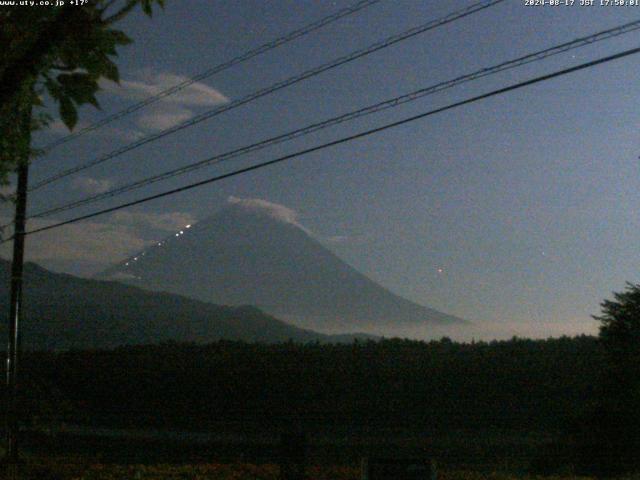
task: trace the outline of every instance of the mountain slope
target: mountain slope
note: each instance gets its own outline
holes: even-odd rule
[[[464,320],[414,303],[390,292],[351,267],[314,239],[295,221],[279,218],[252,204],[235,203],[212,217],[191,226],[105,272],[102,276],[157,291],[169,291],[205,301],[235,305],[249,304],[299,325],[336,331],[342,331],[365,326],[427,324],[435,325],[462,324]]]
[[[121,345],[155,343],[172,340],[203,343],[221,339],[272,342],[291,340],[305,342],[309,341],[336,342],[353,340],[354,336],[333,337],[298,328],[276,319],[253,307],[229,307],[210,304],[167,293],[157,293],[118,283],[78,278],[70,275],[53,273],[29,262],[25,267],[25,288],[24,295],[25,317],[22,326],[24,347],[34,349],[109,348]],[[8,293],[10,266],[6,260],[0,260],[0,334],[7,335]]]

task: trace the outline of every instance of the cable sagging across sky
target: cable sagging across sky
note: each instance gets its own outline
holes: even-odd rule
[[[345,122],[401,105],[452,88],[461,84],[479,79],[528,64],[578,48],[635,31],[640,30],[640,19],[617,27],[598,32],[594,34],[529,54],[463,75],[450,80],[433,85],[344,114],[319,122],[243,147],[149,177],[92,196],[35,213],[27,218],[41,218],[109,198],[206,167],[213,165],[284,142]]]
[[[190,86],[197,82],[202,81],[234,66],[313,32],[340,19],[353,14],[382,1],[383,0],[364,0],[291,32],[270,42],[266,43],[183,81],[111,115],[105,117],[100,120],[77,131],[69,134],[42,147],[45,153],[58,146],[66,143],[85,134],[98,129],[112,122],[153,104]]]
[[[449,110],[513,91],[535,84],[607,63],[640,53],[640,47],[631,49],[544,75],[514,84],[438,108],[378,127],[361,132],[270,160],[224,174],[212,177],[177,188],[104,209],[46,226],[27,231],[24,235],[29,235],[57,228],[74,223],[168,196],[260,169],[300,157],[338,145],[362,138]],[[4,243],[13,239],[10,237],[0,243]]]
[[[451,13],[441,18],[434,20],[392,36],[356,51],[254,92],[239,99],[200,114],[188,120],[151,135],[144,137],[104,155],[87,162],[52,175],[36,183],[29,188],[29,192],[37,190],[47,185],[100,164],[145,145],[214,117],[228,111],[249,103],[260,98],[358,59],[428,31],[453,22],[501,3],[506,0],[489,0],[476,3],[468,7]]]

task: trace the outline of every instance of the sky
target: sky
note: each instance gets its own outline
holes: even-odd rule
[[[596,315],[601,301],[631,282],[640,282],[640,254],[637,247],[640,197],[638,95],[639,56],[633,56],[455,109],[372,136],[166,198],[27,238],[27,258],[58,271],[89,276],[181,228],[218,211],[232,198],[261,200],[289,208],[303,227],[348,263],[392,291],[414,301],[485,326],[488,337],[522,336],[543,337],[597,332]],[[32,193],[28,205],[32,213],[202,159],[445,80],[640,18],[640,7],[595,6],[526,6],[524,0],[510,0],[400,43],[230,111]],[[99,97],[101,112],[89,106],[79,110],[81,127],[255,47],[354,3],[347,1],[170,1],[150,19],[137,12],[120,24],[135,42],[119,51],[121,85],[105,83]],[[31,183],[226,103],[385,38],[474,3],[470,1],[384,0],[358,13],[194,85],[176,95],[55,149],[46,157],[33,161]],[[52,223],[316,145],[540,75],[640,45],[640,33],[635,32],[426,97],[421,100],[95,204],[29,224],[33,227]],[[36,134],[36,143],[44,144],[67,133],[58,119],[48,131]],[[418,328],[396,333],[421,338],[426,333]]]

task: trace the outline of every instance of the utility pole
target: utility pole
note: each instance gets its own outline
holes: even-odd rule
[[[23,312],[22,295],[24,250],[28,178],[31,130],[31,106],[28,101],[25,105],[20,105],[21,128],[20,133],[23,137],[22,148],[18,159],[17,170],[17,184],[15,210],[10,294],[9,331],[7,358],[6,387],[7,392],[6,443],[6,459],[8,478],[12,479],[17,478],[17,471],[19,459],[18,442],[19,430],[18,387],[17,377],[21,346],[20,337],[20,326]]]

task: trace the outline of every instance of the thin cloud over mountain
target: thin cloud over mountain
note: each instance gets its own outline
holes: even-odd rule
[[[301,224],[298,220],[298,212],[284,205],[257,198],[242,198],[233,196],[229,196],[226,202],[230,205],[240,207],[248,211],[264,214],[281,222],[293,225],[303,230],[308,234],[312,234],[310,230]]]

